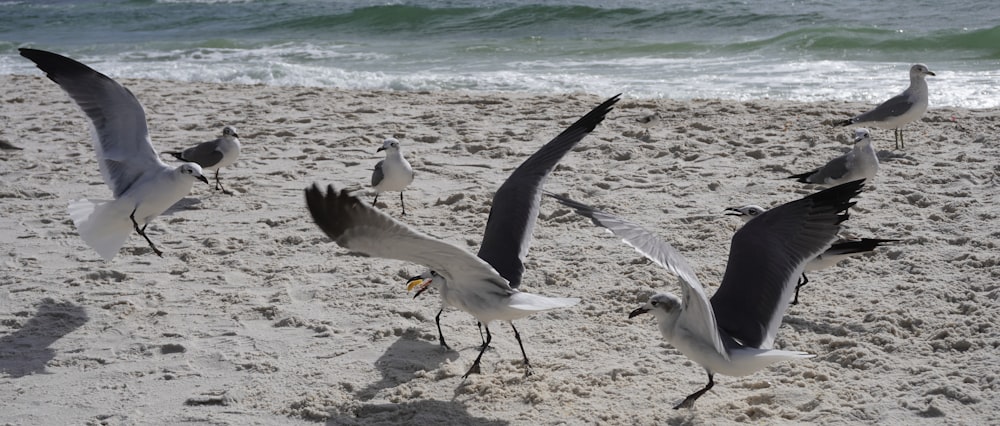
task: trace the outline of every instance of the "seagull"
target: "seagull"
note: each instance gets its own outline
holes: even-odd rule
[[[649,259],[680,277],[681,298],[669,293],[652,295],[647,303],[631,312],[629,319],[651,311],[657,319],[660,331],[666,340],[684,355],[702,366],[708,374],[708,384],[687,397],[673,409],[692,407],[695,401],[714,386],[714,374],[742,376],[758,371],[771,363],[815,356],[803,352],[772,349],[780,323],[789,304],[796,281],[807,263],[830,247],[840,228],[839,224],[848,218],[847,209],[856,203],[849,200],[860,193],[864,181],[858,180],[818,192],[767,211],[744,226],[733,236],[728,264],[720,286],[710,300],[688,262],[676,249],[639,225],[558,195],[548,194],[618,237]]]
[[[128,238],[133,229],[146,240],[153,252],[162,257],[162,253],[144,232],[148,223],[190,192],[196,179],[208,184],[201,167],[195,163],[185,163],[175,167],[168,166],[161,161],[151,143],[142,106],[130,91],[110,78],[79,62],[51,52],[20,47],[20,54],[32,61],[69,95],[90,119],[94,145],[103,179],[113,192],[114,200],[80,200],[69,203],[68,212],[84,242],[99,253],[107,261],[112,260]]]
[[[227,167],[233,164],[239,157],[241,146],[236,129],[230,126],[225,126],[220,137],[211,141],[204,142],[179,152],[164,152],[182,161],[196,163],[200,165],[205,171],[215,171],[216,190],[220,190],[225,194],[230,195],[234,194],[223,187],[219,178],[219,170],[223,167]]]
[[[307,204],[316,224],[340,246],[372,256],[410,261],[428,266],[430,270],[408,280],[408,290],[420,285],[417,295],[434,284],[440,287],[442,306],[435,318],[441,346],[448,349],[440,328],[440,317],[445,306],[453,306],[474,316],[486,330],[486,336],[475,361],[463,378],[480,371],[480,359],[491,342],[490,321],[509,320],[521,350],[527,375],[532,372],[521,338],[512,321],[539,311],[572,306],[579,302],[579,298],[552,298],[521,292],[519,288],[533,228],[537,219],[542,185],[561,158],[598,125],[619,99],[618,95],[598,106],[545,145],[521,164],[496,192],[478,255],[473,255],[463,248],[429,237],[394,220],[373,208],[359,203],[343,190],[338,195],[331,185],[325,196],[316,185],[306,190]]]
[[[415,174],[410,164],[403,156],[400,149],[399,140],[392,138],[387,138],[377,152],[386,151],[385,159],[380,161],[375,165],[372,176],[372,186],[376,191],[376,195],[372,203],[376,205],[379,194],[386,191],[399,191],[402,208],[402,214],[405,215],[405,204],[403,201],[403,191],[413,180]]]
[[[854,139],[855,143],[851,151],[835,158],[820,168],[796,175],[788,176],[797,180],[798,182],[831,186],[863,178],[870,182],[874,179],[879,165],[878,158],[872,143],[869,130],[863,128],[855,129]]]
[[[852,239],[840,238],[827,250],[807,263],[803,273],[795,288],[795,295],[791,305],[798,305],[799,289],[810,282],[805,272],[817,271],[831,267],[848,258],[866,253],[873,252],[875,248],[899,241],[895,239],[876,239],[872,238]],[[724,214],[740,217],[745,223],[763,213],[766,209],[756,205],[745,205],[747,206],[727,208]]]
[[[925,112],[928,106],[928,87],[925,80],[925,76],[937,76],[934,72],[930,71],[925,64],[913,64],[909,70],[910,83],[909,87],[901,93],[891,98],[869,111],[838,123],[843,126],[866,123],[874,127],[885,129],[894,129],[896,149],[904,148],[902,127],[907,124],[920,118]]]

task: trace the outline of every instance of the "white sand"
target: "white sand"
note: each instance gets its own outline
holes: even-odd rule
[[[872,130],[883,161],[877,182],[861,197],[846,226],[855,237],[900,238],[904,243],[811,275],[800,304],[789,309],[776,346],[817,354],[813,359],[778,364],[744,378],[716,376],[717,386],[688,411],[669,408],[705,383],[705,372],[662,341],[651,317],[625,318],[653,291],[677,291],[676,278],[552,200],[544,199],[524,282],[526,291],[587,299],[574,308],[545,313],[517,322],[537,374],[524,379],[519,349],[507,324],[494,324],[494,348],[483,357],[483,374],[461,380],[481,341],[471,316],[454,310],[443,314],[444,333],[457,352],[440,350],[433,320],[440,302],[435,293],[412,301],[404,279],[422,271],[421,265],[353,256],[329,241],[308,218],[301,190],[313,182],[366,189],[382,138],[399,137],[418,177],[406,194],[407,223],[426,232],[477,250],[494,190],[521,161],[610,94],[541,96],[522,94],[405,93],[123,80],[145,105],[155,146],[163,152],[213,138],[224,123],[239,127],[244,152],[235,167],[222,170],[223,183],[239,195],[225,196],[200,183],[175,209],[151,224],[147,233],[166,253],[161,260],[134,234],[114,262],[106,263],[79,238],[65,210],[71,198],[111,196],[99,174],[84,117],[54,83],[36,76],[4,76],[0,78],[0,139],[25,149],[0,152],[0,424],[330,423],[483,424],[599,424],[852,423],[986,424],[1000,422],[1000,203],[1000,112],[934,108],[906,130],[906,150],[892,151],[892,131]],[[729,239],[740,220],[722,216],[723,208],[754,202],[770,207],[814,191],[782,177],[817,166],[849,148],[851,131],[828,124],[870,108],[866,104],[769,102],[625,100],[556,169],[546,187],[648,226],[688,255],[711,295],[724,271]],[[656,110],[664,120],[646,136],[632,118]],[[385,194],[384,210],[398,217],[398,196]]]

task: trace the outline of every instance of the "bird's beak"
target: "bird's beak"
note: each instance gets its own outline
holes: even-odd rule
[[[231,135],[235,138],[239,138],[239,135],[235,133],[234,133]]]
[[[198,180],[199,180],[209,185],[211,185],[208,180],[205,176],[201,175],[202,176],[198,176]]]
[[[414,299],[427,290],[432,282],[433,278],[425,279],[421,276],[415,276],[407,281],[407,290],[408,292],[419,286],[419,288],[413,297]]]
[[[630,319],[642,314],[649,312],[649,309],[645,307],[641,307],[634,310],[629,314],[628,318]]]
[[[724,215],[743,216],[742,212],[736,208],[726,208],[724,212]]]
[[[385,150],[385,148],[384,147],[380,147],[376,152],[380,152]]]
[[[926,74],[931,76],[935,76],[937,75],[933,72],[928,70],[926,73]]]
[[[860,137],[856,137],[854,140],[855,143],[862,141],[865,138],[862,136],[858,136]]]

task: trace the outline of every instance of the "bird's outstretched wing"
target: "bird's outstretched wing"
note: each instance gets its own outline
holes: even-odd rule
[[[103,178],[117,198],[142,177],[144,173],[167,167],[158,157],[151,143],[148,133],[145,114],[140,103],[130,91],[112,79],[75,60],[53,53],[36,49],[20,48],[20,54],[34,62],[49,78],[60,86],[86,114],[91,122],[94,135],[94,144]]]
[[[331,184],[325,194],[316,183],[305,190],[307,206],[316,224],[341,247],[370,256],[401,260],[420,264],[430,268],[446,278],[451,286],[483,286],[483,291],[512,291],[506,281],[487,263],[470,252],[453,244],[431,237],[395,220],[344,190],[336,191]]]
[[[564,156],[602,121],[619,99],[620,94],[605,101],[586,114],[524,161],[508,178],[495,193],[484,235],[478,255],[496,269],[514,288],[518,287],[525,268],[523,264],[530,246],[533,229],[537,219],[542,187],[546,178]]]

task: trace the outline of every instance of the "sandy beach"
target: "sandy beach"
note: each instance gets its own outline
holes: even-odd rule
[[[54,83],[39,76],[0,76],[0,140],[24,149],[0,151],[0,424],[553,424],[996,424],[1000,418],[1000,111],[938,108],[932,105],[922,120],[905,127],[906,149],[894,150],[892,130],[871,130],[882,163],[877,180],[864,191],[845,226],[849,236],[900,239],[900,243],[811,275],[798,304],[788,310],[775,347],[814,353],[816,358],[779,363],[746,377],[715,376],[716,386],[689,411],[669,408],[706,383],[704,370],[665,343],[650,316],[626,319],[652,292],[679,292],[677,278],[551,199],[543,199],[522,289],[543,295],[584,298],[576,307],[548,312],[516,322],[536,374],[525,379],[518,347],[508,324],[493,324],[493,348],[483,356],[482,374],[461,379],[481,344],[473,317],[451,309],[442,316],[443,331],[454,351],[439,348],[434,321],[440,302],[436,293],[413,299],[404,282],[424,269],[421,265],[353,255],[330,241],[313,223],[305,208],[303,189],[314,182],[356,189],[370,201],[369,179],[384,137],[397,137],[418,175],[404,195],[408,214],[400,220],[424,232],[477,250],[495,189],[522,160],[613,93],[546,96],[513,93],[399,92],[121,80],[144,104],[154,145],[162,153],[214,138],[225,124],[238,127],[243,147],[240,160],[221,174],[232,197],[201,184],[146,231],[165,253],[161,259],[135,234],[112,262],[105,262],[80,239],[65,209],[71,199],[112,197],[100,176],[85,117]],[[730,238],[741,221],[722,215],[724,208],[753,203],[772,207],[817,191],[784,177],[819,166],[850,147],[852,130],[830,125],[872,107],[863,103],[825,103],[641,100],[626,98],[554,171],[545,188],[645,225],[686,254],[711,296],[724,271]],[[380,196],[379,208],[400,219],[398,195]],[[647,131],[633,120],[655,110],[663,121]]]

